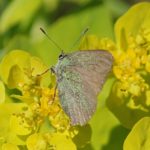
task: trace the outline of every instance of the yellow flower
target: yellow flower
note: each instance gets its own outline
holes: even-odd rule
[[[19,148],[17,146],[10,143],[6,143],[2,145],[2,150],[19,150]]]
[[[0,81],[0,104],[4,102],[5,100],[5,89],[4,85],[2,81]]]
[[[51,79],[51,88],[48,87],[50,82],[49,83],[50,78],[48,74],[40,76],[40,74],[45,71],[47,67],[43,65],[41,61],[38,58],[30,56],[28,53],[21,51],[17,50],[11,52],[3,58],[2,62],[0,65],[1,70],[0,75],[3,80],[9,88],[17,88],[21,94],[15,94],[9,95],[13,98],[20,99],[18,100],[26,105],[19,111],[15,111],[9,114],[9,124],[6,130],[11,130],[6,136],[0,138],[4,139],[2,144],[6,142],[10,142],[11,136],[15,136],[14,141],[11,141],[15,146],[20,145],[27,145],[28,149],[40,149],[45,150],[50,147],[57,143],[49,141],[47,141],[52,139],[45,139],[45,135],[49,136],[57,134],[61,134],[68,133],[67,137],[60,135],[62,140],[65,140],[66,144],[70,143],[72,147],[76,147],[72,140],[73,136],[71,135],[72,131],[70,131],[71,126],[69,119],[63,111],[59,102],[58,93],[55,87],[55,83],[52,82],[53,79]],[[0,86],[3,93],[1,93],[2,101],[4,101],[5,95],[3,94],[5,89],[1,81]],[[11,58],[15,56],[19,59],[9,64]],[[25,141],[18,137],[25,136]],[[56,135],[54,141],[58,141]],[[2,146],[5,147],[9,144]],[[7,63],[7,68],[6,66]]]
[[[149,90],[150,57],[149,52],[150,54],[150,19],[149,21],[150,13],[150,3],[139,3],[130,9],[117,21],[115,25],[116,41],[117,42],[116,47],[116,52],[112,52],[114,56],[115,60],[113,70],[116,80],[114,83],[110,96],[108,99],[107,104],[109,108],[118,118],[125,127],[130,128],[142,117],[150,114],[149,104],[149,99],[148,97],[150,89]]]
[[[148,150],[150,146],[150,133],[149,135],[150,131],[150,117],[144,117],[138,121],[134,126],[131,131],[128,135],[124,142],[123,149],[124,150],[140,150],[145,149],[143,150]]]
[[[121,17],[118,20],[115,25],[116,44],[111,40],[106,38],[100,39],[93,35],[85,37],[82,44],[81,43],[80,49],[102,49],[110,51],[114,57],[113,74],[114,81],[110,95],[107,101],[107,105],[111,111],[115,114],[120,121],[125,127],[130,128],[142,117],[150,114],[150,108],[149,110],[150,102],[150,88],[149,86],[150,80],[149,76],[150,70],[150,13],[149,8],[150,10],[150,3],[140,3],[134,6],[130,9]]]
[[[51,143],[53,143],[53,145],[54,149],[59,150],[65,149],[66,150],[77,150],[76,146],[73,142],[71,138],[69,137],[64,133],[57,133],[57,132],[53,134],[52,135],[50,139]]]
[[[48,146],[46,141],[42,135],[40,134],[35,133],[35,134],[30,135],[27,140],[26,143],[27,141],[27,146],[28,150],[47,150],[47,148]]]

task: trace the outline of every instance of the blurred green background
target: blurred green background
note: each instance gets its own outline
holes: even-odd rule
[[[112,0],[20,0],[0,0],[0,59],[9,51],[15,49],[21,49],[29,52],[41,58],[46,64],[51,65],[56,63],[57,57],[59,52],[55,46],[46,39],[39,29],[42,26],[48,33],[60,46],[63,49],[67,52],[72,51],[78,48],[78,45],[72,49],[70,49],[80,34],[86,27],[90,27],[88,34],[94,34],[100,37],[107,37],[114,38],[113,31],[113,26],[116,19],[120,16],[129,8],[131,4],[135,3],[134,1]]]
[[[113,29],[115,21],[132,5],[138,2],[138,0],[0,0],[0,61],[4,55],[10,51],[16,49],[27,51],[33,55],[41,58],[43,62],[50,66],[55,64],[60,53],[60,51],[50,42],[47,39],[39,29],[41,27],[45,29],[48,33],[51,38],[56,41],[61,48],[66,52],[70,52],[78,49],[79,44],[72,48],[71,48],[73,44],[80,35],[80,33],[87,27],[91,28],[87,34],[93,34],[101,38],[107,37],[115,40],[114,33]],[[92,136],[92,144],[88,144],[85,148],[80,148],[86,150],[121,150],[122,148],[123,142],[127,135],[129,131],[121,126],[117,119],[113,115],[105,106],[105,100],[110,90],[109,85],[105,84],[104,89],[105,93],[101,93],[100,97],[104,98],[99,104],[96,114],[91,120]],[[109,82],[113,82],[110,78]]]

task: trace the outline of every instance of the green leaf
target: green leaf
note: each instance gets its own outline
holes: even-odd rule
[[[89,124],[86,125],[82,127],[79,126],[77,129],[79,133],[73,138],[73,142],[77,145],[77,147],[81,148],[85,146],[86,144],[90,143],[92,132],[91,128]]]
[[[123,146],[123,150],[148,150],[150,147],[150,117],[145,117],[143,118],[136,123],[127,137],[125,141]]]
[[[1,24],[0,25],[0,32],[5,32],[10,28],[15,25],[23,21],[27,21],[27,19],[29,24],[29,19],[31,19],[32,18],[34,14],[38,9],[41,5],[42,4],[42,0],[20,0],[22,1],[18,0],[14,0],[16,1],[11,1],[11,2],[7,8],[5,10],[2,15],[0,19]]]
[[[109,94],[111,90],[112,86],[112,85],[114,82],[114,78],[109,78],[105,84],[103,88],[98,97],[98,106],[96,111],[90,122],[92,133],[91,141],[89,146],[90,148],[85,147],[85,150],[96,150],[105,149],[105,148],[109,150],[110,149],[118,150],[122,149],[122,144],[128,132],[128,130],[121,126],[119,122],[115,117],[108,109],[105,105],[106,100],[109,98]],[[117,142],[116,140],[117,137]]]
[[[114,0],[109,1],[111,0],[103,0],[103,2],[105,2],[110,9],[114,17],[118,17],[124,13],[129,7],[129,5],[130,4],[126,3],[126,1]]]
[[[71,0],[71,2],[82,5],[84,5],[90,2],[91,1],[93,0]],[[70,2],[70,0],[61,0],[64,2]]]
[[[54,129],[50,124],[50,122],[47,116],[40,127],[39,132],[40,133],[47,133],[55,130]]]
[[[98,150],[103,147],[106,143],[108,143],[110,135],[111,135],[111,130],[117,126],[119,125],[119,123],[115,117],[113,116],[112,115],[107,109],[107,108],[103,106],[104,107],[100,106],[102,107],[99,107],[94,115],[91,120],[91,121],[92,135],[91,144],[94,150]],[[115,138],[114,140],[116,140]]]

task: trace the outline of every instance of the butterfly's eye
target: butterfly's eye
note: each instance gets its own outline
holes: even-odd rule
[[[63,59],[66,55],[64,54],[60,54],[59,56],[59,60]]]
[[[60,60],[63,56],[61,53],[59,56],[59,58]]]

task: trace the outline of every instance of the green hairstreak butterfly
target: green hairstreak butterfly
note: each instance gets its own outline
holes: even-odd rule
[[[81,50],[83,51],[78,51],[67,54],[66,54],[62,52],[57,63],[52,69],[56,76],[57,82],[57,86],[61,105],[64,111],[69,117],[72,125],[83,125],[87,123],[95,111],[96,110],[97,102],[97,96],[99,92],[100,92],[108,74],[112,68],[113,60],[111,53],[105,50]],[[46,31],[41,31],[44,32]]]

